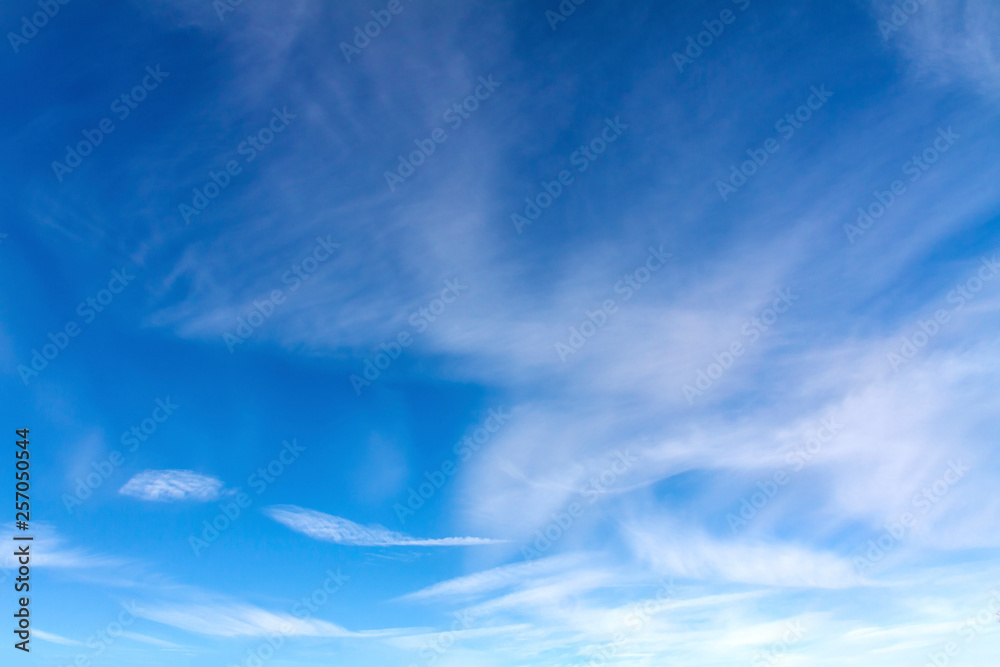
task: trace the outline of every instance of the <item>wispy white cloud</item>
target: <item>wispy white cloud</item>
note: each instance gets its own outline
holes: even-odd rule
[[[120,489],[119,493],[148,501],[169,502],[183,501],[206,502],[218,499],[224,487],[224,483],[216,478],[185,470],[147,470],[134,476]]]
[[[282,611],[271,611],[236,598],[184,585],[172,584],[158,588],[158,593],[161,597],[133,605],[135,616],[193,633],[218,637],[257,637],[278,634],[288,637],[386,637],[413,630],[407,628],[352,631],[338,624],[309,616],[295,615]],[[131,640],[172,647],[176,645],[151,637],[132,633]]]
[[[36,628],[32,630],[32,634],[37,638],[49,643],[67,646],[82,646],[83,642],[68,639]]]
[[[892,36],[915,61],[921,73],[931,73],[947,81],[958,79],[969,81],[991,95],[1000,95],[1000,7],[992,0],[948,0],[934,3],[921,3],[920,11],[897,33]]]
[[[131,632],[124,632],[122,635],[123,637],[134,641],[164,648],[179,649],[183,649],[184,647],[174,643],[139,633]]]
[[[831,553],[821,552],[785,543],[747,543],[736,541],[727,542],[662,523],[631,527],[628,533],[629,541],[637,555],[651,563],[653,568],[663,573],[687,578],[786,587],[819,588],[843,588],[865,584],[863,578],[855,572],[850,561]]]
[[[273,613],[252,605],[232,602],[217,603],[171,604],[137,607],[136,614],[140,617],[190,632],[210,636],[233,637],[245,636],[258,637],[273,634],[281,634],[286,636],[339,637],[364,636],[337,625],[317,619],[301,619],[286,613]]]
[[[531,633],[532,626],[525,624],[516,624],[484,628],[451,630],[446,632],[431,632],[406,635],[390,639],[389,643],[395,646],[412,650],[426,649],[428,645],[446,645],[458,642],[504,635],[519,635],[521,641],[525,641],[527,633],[536,634],[537,632]]]
[[[120,635],[126,639],[163,648],[180,649],[185,648],[177,644],[143,634],[131,632],[124,632]],[[66,638],[55,634],[46,632],[35,628],[32,633],[35,637],[49,643],[66,646],[85,646],[84,642]]]
[[[534,577],[578,565],[581,560],[579,556],[558,556],[534,561],[503,566],[444,581],[403,596],[399,599],[406,600],[422,600],[434,598],[469,596],[495,590],[523,582]]]
[[[296,531],[318,540],[344,545],[373,547],[384,546],[464,546],[494,544],[503,542],[503,540],[473,537],[453,537],[433,539],[416,538],[390,530],[378,525],[362,526],[344,518],[290,505],[268,507],[263,512],[274,520]]]
[[[96,554],[82,548],[67,546],[65,539],[59,535],[53,526],[43,523],[34,523],[31,531],[34,539],[30,542],[31,556],[31,565],[35,567],[46,567],[68,569],[86,569],[118,567],[126,563],[123,559]],[[10,549],[0,556],[0,569],[18,567],[17,559]],[[10,529],[0,530],[0,541],[8,545],[13,544],[12,537],[22,535]]]
[[[523,80],[504,88],[503,115],[474,118],[482,133],[457,136],[418,177],[421,183],[387,205],[384,188],[326,200],[314,218],[295,166],[279,160],[262,165],[257,188],[287,196],[303,214],[278,227],[265,214],[213,233],[211,242],[192,244],[176,265],[177,284],[192,287],[159,323],[177,326],[179,335],[219,339],[253,296],[268,288],[330,210],[377,218],[378,237],[344,222],[339,228],[355,252],[327,268],[257,336],[302,354],[340,354],[354,346],[373,347],[406,327],[406,315],[427,301],[445,267],[466,277],[477,295],[450,311],[411,351],[447,361],[424,372],[510,390],[518,419],[460,471],[458,512],[501,536],[529,535],[580,495],[579,489],[603,471],[599,455],[613,447],[632,446],[642,459],[555,547],[605,545],[623,512],[634,517],[620,571],[641,567],[723,588],[790,589],[831,596],[864,592],[843,547],[844,530],[879,523],[908,508],[914,488],[933,481],[949,457],[995,450],[978,434],[996,413],[996,367],[968,342],[997,328],[986,317],[943,332],[923,357],[897,376],[888,372],[884,352],[922,312],[920,304],[897,305],[914,313],[897,332],[885,301],[922,271],[925,258],[984,211],[995,211],[996,194],[982,185],[997,173],[985,142],[965,142],[895,205],[892,217],[849,250],[838,231],[868,194],[899,176],[899,164],[923,145],[928,117],[906,115],[915,103],[940,104],[926,93],[848,114],[829,109],[835,125],[807,127],[724,213],[715,209],[710,176],[759,137],[739,136],[748,118],[788,111],[776,101],[801,80],[756,81],[754,101],[711,109],[711,100],[723,100],[723,76],[702,81],[705,107],[688,98],[655,97],[663,71],[651,68],[647,79],[628,85],[656,111],[627,98],[615,100],[615,108],[647,125],[642,175],[620,171],[621,182],[636,181],[611,211],[601,208],[597,178],[560,201],[575,226],[599,217],[603,223],[566,235],[555,207],[515,248],[505,216],[511,205],[509,147],[535,147],[514,118],[523,99],[571,120],[548,127],[553,137],[580,135],[582,107],[565,105],[574,92],[572,77],[538,88]],[[524,612],[538,631],[535,651],[560,633],[602,637],[629,612],[614,602],[585,600],[585,595],[634,583],[555,558],[533,563],[509,565],[451,579],[403,596],[407,603],[496,596],[473,607],[485,622]],[[997,4],[988,0],[927,2],[892,43],[913,50],[925,68],[997,89]],[[415,52],[403,37],[420,24],[405,15],[356,63],[368,74],[391,62],[402,80],[365,76],[381,100],[405,100],[421,131],[474,76],[475,62],[449,53],[453,31]],[[723,652],[781,630],[780,622],[737,608],[740,601],[709,594],[688,628],[675,618],[654,621],[623,662],[659,655],[710,657],[685,664],[713,664],[737,655]],[[757,480],[784,465],[784,456],[830,410],[845,424],[844,434],[768,506],[741,541],[714,538],[677,522],[678,512],[696,526],[717,522]],[[900,550],[995,546],[992,468],[981,466],[929,514]],[[357,163],[345,133],[399,127],[364,106],[341,67],[323,77],[290,141],[326,146]],[[551,347],[612,291],[611,286],[640,259],[646,243],[663,239],[691,261],[658,275],[565,365]],[[223,25],[281,25],[274,42],[240,57],[242,83],[225,94],[255,96],[280,74],[288,53],[305,52],[299,27],[312,24],[312,12],[244,6]],[[697,406],[686,406],[679,387],[741,335],[740,324],[759,313],[774,288],[802,284],[803,301],[735,364]],[[314,539],[354,546],[451,546],[494,542],[483,538],[422,539],[294,506],[267,509],[269,517]],[[212,606],[220,629],[272,626],[275,618],[251,624],[244,605]],[[668,132],[708,113],[721,120],[708,132]],[[715,488],[673,484],[676,476],[718,478]],[[657,136],[697,136],[693,143],[661,144]],[[386,156],[413,139],[408,133],[384,145]],[[545,246],[544,271],[530,263],[533,250]],[[431,82],[409,73],[431,68],[442,75]],[[906,221],[905,233],[885,233],[893,221]],[[381,164],[366,177],[381,187]],[[846,107],[864,103],[837,90]],[[189,2],[210,24],[216,16]],[[935,622],[954,609],[926,614]],[[706,224],[727,234],[705,236]]]

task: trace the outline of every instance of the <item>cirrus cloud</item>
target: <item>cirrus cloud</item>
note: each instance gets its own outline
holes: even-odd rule
[[[422,539],[391,531],[381,525],[362,526],[347,519],[291,505],[284,505],[266,508],[264,512],[268,517],[298,532],[318,540],[342,545],[379,547],[384,546],[465,546],[501,543],[505,540],[473,537],[453,537],[434,539]]]
[[[224,483],[216,478],[185,470],[146,470],[134,476],[120,489],[119,493],[148,501],[167,502],[185,501],[208,502],[217,499],[223,491]]]

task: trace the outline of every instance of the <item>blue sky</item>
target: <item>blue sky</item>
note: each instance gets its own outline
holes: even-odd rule
[[[854,665],[995,664],[1000,586],[996,526],[1000,201],[1000,10],[989,0],[886,2],[475,2],[167,1],[47,4],[17,0],[4,5],[2,204],[0,353],[6,428],[31,428],[35,547],[31,665],[149,665]]]

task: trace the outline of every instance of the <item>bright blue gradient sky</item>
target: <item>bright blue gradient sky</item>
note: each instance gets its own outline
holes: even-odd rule
[[[308,665],[853,665],[996,664],[1000,599],[998,461],[1000,274],[1000,8],[990,0],[914,1],[904,23],[889,2],[584,2],[561,22],[551,2],[379,2],[153,0],[65,4],[35,35],[0,46],[4,86],[0,248],[4,428],[31,428],[34,534],[33,651],[24,664],[133,666]],[[107,119],[113,129],[71,172],[54,166]],[[2,12],[3,33],[20,32],[38,4],[11,0]],[[373,13],[392,20],[360,50],[344,49]],[[423,147],[435,151],[411,172],[398,161]],[[2,479],[12,480],[13,454],[0,460]]]

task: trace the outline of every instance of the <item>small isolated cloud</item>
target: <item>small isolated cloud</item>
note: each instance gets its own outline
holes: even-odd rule
[[[504,540],[472,537],[452,537],[437,539],[421,539],[391,531],[380,525],[362,526],[346,519],[291,505],[268,507],[263,511],[267,516],[295,531],[321,541],[354,546],[459,546],[493,544],[504,542]]]
[[[148,470],[136,475],[120,489],[119,493],[148,501],[171,502],[189,500],[199,502],[206,502],[216,500],[223,490],[223,482],[215,478],[184,470]]]

